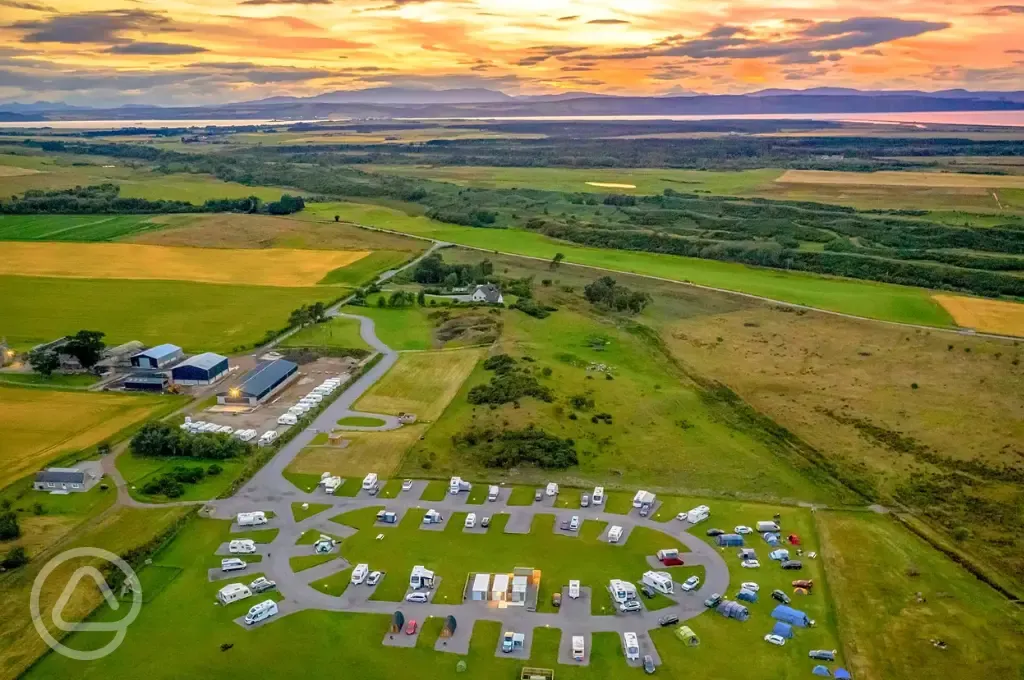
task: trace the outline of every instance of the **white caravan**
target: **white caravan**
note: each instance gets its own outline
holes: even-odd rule
[[[594,488],[592,499],[592,503],[595,505],[602,505],[604,498],[604,488],[599,486]]]
[[[272,445],[277,439],[279,435],[276,430],[268,430],[261,435],[258,441],[258,445],[262,447]]]
[[[635,632],[623,632],[623,642],[625,649],[625,655],[628,661],[638,661],[640,657],[640,650],[637,636]]]
[[[623,530],[621,526],[615,526],[611,527],[608,532],[608,536],[607,539],[609,543],[617,543],[620,539],[622,535]]]
[[[558,484],[553,482],[549,482],[546,487],[546,496],[555,496],[558,494],[559,490]]]
[[[358,585],[365,581],[369,572],[368,564],[364,563],[361,563],[356,565],[351,575],[351,584]]]
[[[252,594],[251,589],[240,583],[234,583],[225,586],[219,590],[216,597],[219,602],[224,605],[250,597]]]
[[[580,594],[580,580],[569,580],[569,589],[568,594],[570,598],[575,599],[579,598]]]
[[[280,425],[284,425],[288,426],[297,424],[298,419],[296,415],[291,413],[287,413],[280,415],[276,422]]]
[[[464,524],[464,528],[474,528],[476,523],[476,513],[469,513],[466,517]]]
[[[499,496],[500,490],[499,486],[495,485],[490,485],[488,489],[488,501],[493,502],[497,501]]]
[[[646,571],[642,576],[642,583],[663,594],[669,595],[673,594],[674,586],[671,575],[667,572]]]
[[[585,657],[585,644],[583,636],[572,636],[572,654],[574,661],[583,662]]]
[[[701,505],[687,512],[687,520],[692,524],[696,524],[708,519],[710,515],[710,508],[706,505]]]
[[[229,553],[234,554],[252,554],[256,552],[256,546],[254,541],[250,539],[238,539],[229,541]]]

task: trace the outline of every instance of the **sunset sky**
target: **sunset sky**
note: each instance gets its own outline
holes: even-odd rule
[[[398,85],[436,88],[485,87],[517,95],[577,91],[629,94],[736,93],[768,88],[851,87],[878,89],[1024,89],[1024,6],[967,0],[415,0],[0,0],[0,102],[44,100],[96,105],[221,103],[283,94],[306,95],[333,90]]]

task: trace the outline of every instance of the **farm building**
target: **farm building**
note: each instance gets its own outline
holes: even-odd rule
[[[254,406],[264,401],[297,377],[298,373],[298,367],[295,363],[282,359],[278,359],[260,363],[242,378],[240,383],[236,386],[231,387],[228,391],[217,395],[218,403],[223,404],[246,404]]]
[[[189,358],[170,369],[173,382],[180,385],[209,385],[220,379],[228,373],[229,363],[226,357],[210,352],[206,352]]]
[[[164,374],[150,373],[132,374],[124,380],[121,385],[123,389],[131,391],[160,392],[167,390],[170,384],[168,377]]]
[[[183,350],[178,346],[171,344],[162,344],[137,353],[131,356],[130,362],[132,367],[153,369],[157,368],[161,368],[181,359],[184,355]]]
[[[143,350],[144,346],[142,342],[138,341],[130,341],[117,346],[108,348],[103,351],[103,358],[95,365],[101,369],[127,368],[131,367],[131,358]]]
[[[510,582],[509,575],[500,573],[494,575],[493,581],[491,587],[490,599],[494,601],[503,601],[507,600],[510,586]]]
[[[102,471],[98,463],[83,462],[74,468],[50,468],[37,472],[33,484],[35,490],[58,494],[85,492],[93,487],[102,475]]]

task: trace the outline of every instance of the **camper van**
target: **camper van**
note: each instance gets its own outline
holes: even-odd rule
[[[297,424],[298,419],[296,415],[291,413],[287,413],[280,415],[277,421],[278,425],[284,425],[288,426]]]
[[[472,489],[472,485],[468,482],[457,476],[450,478],[449,491],[450,495],[456,495],[463,491],[469,491]]]
[[[585,645],[583,636],[572,636],[572,654],[574,661],[583,662],[585,657]]]
[[[558,494],[559,490],[558,484],[553,482],[549,482],[546,487],[546,496],[555,496]]]
[[[368,564],[362,563],[356,565],[351,575],[351,583],[354,585],[359,585],[365,581],[369,572]]]
[[[500,490],[499,486],[495,485],[490,485],[488,489],[488,501],[493,502],[497,501],[499,496]]]
[[[709,507],[705,505],[701,505],[687,512],[687,520],[692,524],[696,524],[708,519],[710,515],[710,511]]]
[[[278,434],[276,430],[268,430],[261,435],[258,441],[258,446],[264,447],[272,445],[278,438]]]
[[[219,602],[224,605],[250,597],[252,593],[251,589],[240,583],[234,583],[225,586],[219,590],[216,597]]]
[[[599,505],[603,504],[604,496],[604,487],[595,487],[592,498],[593,505]]]
[[[332,476],[322,481],[326,495],[333,495],[343,482],[342,478],[338,476]]]
[[[616,543],[620,540],[622,533],[622,527],[617,525],[611,527],[608,532],[608,536],[607,539],[609,543]]]
[[[239,526],[253,526],[266,524],[268,521],[264,512],[260,511],[253,511],[255,512],[239,513],[236,518]]]
[[[362,482],[362,490],[368,491],[374,488],[378,485],[378,475],[375,473],[368,473],[364,478]]]
[[[244,620],[247,625],[251,625],[270,618],[278,613],[278,606],[276,602],[272,600],[266,600],[253,606],[246,615]]]
[[[673,594],[674,587],[671,575],[667,572],[646,571],[642,576],[642,583],[660,593],[669,595]]]
[[[229,553],[234,554],[251,554],[256,552],[256,546],[254,541],[250,539],[238,539],[229,541]]]
[[[632,503],[634,508],[640,508],[642,503],[648,492],[644,490],[640,490],[635,493]]]
[[[422,521],[423,524],[431,524],[440,523],[443,521],[443,517],[440,513],[433,509],[429,509],[425,514]]]
[[[640,657],[640,652],[637,634],[634,632],[623,632],[623,642],[625,649],[625,654],[628,661],[637,661]]]
[[[772,521],[758,521],[756,525],[757,531],[758,533],[773,532],[780,532],[780,526],[776,522]]]
[[[580,594],[580,580],[569,580],[569,589],[568,594],[571,599],[575,599],[579,598]]]
[[[470,513],[465,517],[464,528],[474,528],[476,524],[476,517],[475,513]]]
[[[221,563],[221,570],[225,572],[245,569],[248,565],[245,561],[238,558],[224,558]]]

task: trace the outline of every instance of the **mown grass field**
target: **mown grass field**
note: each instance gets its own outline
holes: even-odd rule
[[[816,514],[830,586],[835,597],[838,623],[852,677],[910,680],[923,677],[966,678],[1016,677],[1024,666],[1024,619],[1019,609],[888,517],[828,511]],[[936,649],[929,641],[937,639],[947,642],[946,650]]]
[[[369,346],[362,340],[360,333],[360,325],[358,320],[341,317],[335,317],[325,322],[305,327],[288,337],[281,343],[281,347],[311,347],[345,349],[362,349],[369,350]]]
[[[19,388],[0,386],[0,410],[3,414],[3,435],[0,440],[0,488],[36,471],[61,455],[85,450],[111,438],[137,424],[184,403],[182,398]]]
[[[403,354],[391,370],[363,396],[354,406],[356,410],[394,415],[404,412],[417,414],[419,420],[430,422],[439,418],[484,354],[483,349],[465,349]]]
[[[386,344],[393,349],[401,351],[408,350],[427,350],[434,346],[434,322],[427,316],[434,310],[417,306],[398,308],[382,308],[377,306],[376,302],[380,295],[367,296],[367,305],[362,307],[358,306],[347,306],[344,311],[373,319],[377,336]]]
[[[250,346],[262,339],[268,330],[277,330],[286,326],[290,312],[301,305],[319,301],[329,302],[338,295],[338,290],[326,287],[294,288],[193,283],[182,281],[126,281],[111,279],[71,279],[44,277],[0,276],[0,318],[4,319],[4,333],[14,348],[22,350],[83,329],[100,330],[107,334],[105,341],[111,345],[136,339],[148,345],[170,342],[180,345],[188,352],[230,352],[236,347]]]
[[[315,486],[322,472],[329,471],[336,475],[358,477],[357,482],[368,472],[375,472],[385,478],[397,471],[401,464],[405,451],[427,431],[428,425],[419,423],[384,432],[346,431],[344,438],[347,444],[343,446],[328,445],[308,446],[300,453],[288,468],[288,472],[299,474],[305,482],[307,478],[309,483],[299,484],[300,489]]]
[[[67,241],[86,242],[115,240],[127,236],[161,229],[165,226],[159,222],[157,216],[145,215],[0,215],[0,240],[21,241]]]
[[[311,287],[343,268],[355,264],[369,255],[368,251],[301,250],[289,249],[236,249],[186,248],[120,243],[26,243],[7,243],[0,251],[0,275],[11,275],[92,279],[177,280],[201,283],[235,284],[284,287]]]
[[[931,297],[931,292],[923,289],[752,267],[731,263],[648,253],[589,248],[561,242],[536,233],[519,230],[478,229],[438,222],[422,216],[413,216],[394,209],[365,204],[347,203],[314,204],[302,214],[305,219],[325,219],[327,215],[340,214],[343,219],[357,223],[432,238],[489,251],[497,251],[549,260],[557,253],[563,253],[566,262],[708,286],[834,311],[884,320],[948,327],[953,324],[951,316]]]
[[[70,389],[83,389],[97,382],[98,378],[91,374],[62,374],[56,373],[46,376],[36,373],[31,373],[7,371],[0,371],[0,385],[9,384],[17,386],[31,386]]]
[[[378,418],[363,416],[349,416],[340,419],[336,422],[339,426],[360,427],[378,427],[384,425],[386,422]]]
[[[212,500],[229,487],[244,465],[244,460],[218,460],[183,458],[159,458],[136,456],[130,451],[125,451],[116,458],[116,466],[129,486],[129,490],[132,496],[145,502]],[[142,488],[147,482],[171,471],[178,466],[189,468],[197,467],[207,470],[211,464],[217,464],[223,469],[219,475],[207,475],[198,484],[184,484],[185,493],[179,498],[171,499],[161,496],[149,496],[142,492]]]

